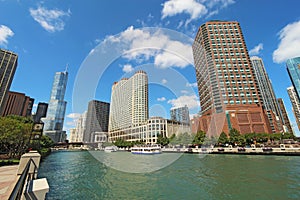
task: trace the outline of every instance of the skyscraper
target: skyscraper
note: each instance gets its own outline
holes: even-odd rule
[[[37,108],[36,112],[34,116],[34,122],[39,123],[41,122],[41,118],[45,118],[47,113],[48,105],[48,104],[43,102],[39,102]]]
[[[292,105],[293,111],[296,121],[299,131],[300,129],[300,104],[299,99],[293,86],[292,86],[288,88],[287,87],[287,91]]]
[[[83,142],[83,139],[86,128],[87,111],[85,111],[78,119],[76,123],[75,134],[73,143],[74,142]]]
[[[282,122],[281,122],[279,117],[280,113],[278,105],[274,91],[272,85],[265,68],[262,59],[256,56],[250,57],[255,74],[260,92],[259,95],[260,95],[261,105],[263,105],[267,113],[267,114],[270,124],[273,133],[274,133],[282,131]]]
[[[109,122],[109,137],[115,139],[119,138],[127,140],[132,140],[140,138],[140,136],[135,135],[136,130],[131,130],[135,127],[137,127],[144,123],[148,120],[148,78],[146,72],[142,71],[137,71],[132,77],[128,78],[122,78],[119,82],[115,82],[112,87]]]
[[[283,99],[281,98],[279,98],[277,99],[280,110],[280,115],[278,116],[282,119],[281,120],[283,123],[284,132],[294,133],[293,132],[293,130],[291,126],[290,121],[288,117],[288,114],[287,114]]]
[[[32,109],[34,103],[34,99],[27,96],[23,93],[9,91],[7,100],[3,109],[2,116],[13,115],[15,115],[27,117],[31,117]]]
[[[88,105],[88,109],[86,119],[86,128],[84,133],[83,140],[85,142],[94,142],[94,135],[98,132],[108,132],[109,116],[109,114],[110,104],[105,102],[95,100],[91,100]]]
[[[293,85],[298,98],[300,101],[300,57],[295,57],[297,58],[288,59],[286,63],[288,73],[290,77],[292,84]]]
[[[268,120],[260,103],[261,101],[259,88],[256,82],[254,71],[249,57],[244,39],[239,23],[230,21],[210,21],[200,26],[193,45],[193,52],[201,109],[200,130],[208,131],[209,123],[213,123],[220,129],[216,132],[223,131],[227,132],[232,128],[238,129],[241,133],[258,132],[265,132],[270,133],[271,131]],[[225,123],[218,122],[212,116],[213,113],[217,115],[222,113],[226,115]],[[212,134],[217,131],[211,131]]]
[[[17,67],[18,55],[10,51],[0,49],[0,116],[2,113],[8,96],[7,94],[10,88],[15,72]]]
[[[47,112],[47,117],[43,120],[45,124],[44,127],[44,134],[48,135],[55,142],[61,142],[65,140],[65,131],[62,130],[64,121],[66,106],[67,102],[64,99],[68,77],[68,73],[69,72],[66,71],[62,72],[56,72],[53,83],[51,93],[50,99]]]
[[[172,120],[180,122],[187,124],[191,123],[190,122],[189,114],[189,110],[187,106],[185,105],[184,107],[172,108],[170,111],[171,120]]]

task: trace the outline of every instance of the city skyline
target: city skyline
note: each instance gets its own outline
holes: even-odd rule
[[[32,2],[6,1],[1,2],[0,16],[2,20],[0,24],[0,47],[18,53],[19,63],[12,85],[11,90],[25,93],[36,99],[35,103],[42,102],[48,102],[52,79],[52,74],[57,71],[62,71],[68,62],[70,69],[69,83],[66,93],[66,99],[69,103],[67,107],[65,129],[67,130],[75,125],[73,120],[87,109],[87,102],[78,110],[72,109],[72,99],[74,83],[81,65],[85,58],[95,47],[106,39],[111,38],[117,34],[123,33],[123,37],[114,37],[114,39],[124,39],[126,33],[133,35],[140,34],[138,38],[127,41],[133,44],[142,43],[148,40],[157,42],[154,34],[139,29],[148,26],[171,29],[184,34],[194,40],[199,25],[213,19],[232,20],[240,22],[245,38],[246,45],[251,55],[257,55],[263,59],[266,69],[273,84],[276,96],[284,99],[291,122],[295,125],[295,121],[286,89],[291,83],[285,68],[285,59],[298,56],[300,51],[296,44],[297,38],[296,33],[300,23],[296,10],[298,2],[292,1],[276,1],[270,6],[267,1],[216,1],[210,4],[206,1],[200,1],[188,0],[185,8],[179,8],[175,6],[171,9],[172,4],[176,5],[176,1],[143,2],[143,4],[137,1],[125,2],[88,2],[87,4],[55,1],[39,3]],[[135,57],[132,53],[125,58],[119,59],[113,63],[106,77],[101,78],[94,99],[109,102],[111,90],[112,81],[118,80],[136,67],[148,63],[147,56],[151,57],[149,61],[160,65],[163,74],[166,68],[172,67],[180,73],[184,74],[188,81],[181,86],[182,94],[173,95],[159,92],[160,87],[150,87],[149,108],[155,108],[162,107],[165,112],[161,112],[168,118],[170,109],[179,105],[182,100],[187,101],[192,115],[198,112],[198,92],[195,86],[196,79],[193,70],[193,66],[177,59],[173,62],[162,62],[162,55],[166,61],[172,56],[161,53],[150,53],[146,55],[145,51],[142,57]],[[162,86],[173,81],[166,75],[159,79]],[[194,93],[186,93],[186,84],[193,88]],[[158,115],[154,109],[150,109],[150,116]],[[164,38],[171,47],[175,42]],[[192,48],[190,44],[181,42],[188,49]],[[265,9],[272,9],[271,14],[266,14]],[[279,12],[284,12],[285,16],[277,16]],[[94,21],[98,23],[92,25],[87,21]],[[255,12],[255,17],[250,13]],[[292,52],[292,55],[285,52]],[[136,60],[142,61],[139,64]],[[112,5],[120,5],[116,7]],[[129,17],[128,13],[132,13]]]

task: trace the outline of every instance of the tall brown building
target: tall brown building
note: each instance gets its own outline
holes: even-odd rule
[[[210,21],[200,26],[193,45],[193,53],[200,100],[201,108],[201,117],[198,119],[199,123],[198,129],[206,131],[209,134],[219,134],[223,131],[227,132],[232,128],[238,129],[241,133],[260,132],[271,133],[271,129],[267,117],[263,108],[260,104],[261,101],[259,88],[257,82],[244,39],[239,23],[232,21]]]
[[[22,93],[15,92],[9,91],[8,93],[8,97],[2,113],[2,116],[13,115],[15,115],[27,117],[31,116],[32,108],[34,103],[34,99],[29,97]]]
[[[282,123],[283,121],[284,128],[284,132],[294,133],[293,132],[288,116],[288,115],[286,111],[286,109],[282,98],[279,98],[277,99],[280,111],[280,113],[279,118],[280,116]]]
[[[0,50],[0,115],[2,114],[8,95],[9,94],[7,94],[10,88],[16,69],[17,65],[18,58],[17,54],[13,53],[13,52],[1,49]]]

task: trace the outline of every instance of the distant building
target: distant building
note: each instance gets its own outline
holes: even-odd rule
[[[17,67],[18,61],[18,55],[10,51],[0,49],[0,115],[1,115],[4,109],[6,101],[8,97],[8,92],[10,89],[11,84]]]
[[[280,110],[280,115],[279,115],[281,119],[282,123],[283,121],[284,132],[294,133],[293,132],[293,130],[289,120],[288,115],[286,111],[286,110],[283,99],[281,98],[279,98],[277,99]]]
[[[41,122],[41,118],[45,118],[47,113],[48,105],[48,104],[43,102],[39,102],[37,107],[36,114],[35,112],[33,119],[34,117],[34,122],[39,123]]]
[[[292,105],[293,111],[296,121],[299,131],[300,129],[300,104],[299,99],[295,90],[293,86],[292,86],[288,88],[287,87],[287,91]]]
[[[94,136],[96,132],[105,132],[107,133],[108,131],[110,104],[105,102],[95,100],[91,100],[88,105],[88,109],[86,119],[86,128],[84,133],[83,140],[85,142],[94,142],[95,137]]]
[[[87,112],[84,112],[78,119],[76,123],[75,134],[73,143],[74,142],[83,142],[84,133],[86,129],[86,124]]]
[[[299,101],[300,99],[300,57],[295,57],[297,58],[288,59],[286,62],[287,70],[291,80],[293,86],[297,95]]]
[[[252,66],[241,28],[239,23],[234,21],[226,21],[212,20],[200,26],[192,46],[197,81],[200,100],[201,111],[197,130],[204,130],[210,136],[224,132],[228,133],[230,129],[234,128],[242,133],[257,132],[272,133],[265,111],[260,103],[260,90],[257,83],[253,67]]]
[[[52,88],[50,99],[47,112],[47,117],[43,119],[44,124],[45,122],[44,129],[44,134],[49,136],[55,142],[63,142],[66,138],[66,132],[62,130],[63,128],[65,114],[66,106],[67,102],[64,99],[67,83],[68,77],[68,73],[69,72],[66,71],[62,72],[56,72],[53,83]]]
[[[172,120],[188,124],[190,123],[189,112],[189,110],[187,106],[185,105],[184,107],[172,108],[170,111],[171,120]]]
[[[266,111],[270,124],[273,133],[276,133],[284,131],[283,130],[282,126],[282,122],[279,117],[280,113],[277,100],[270,80],[263,63],[262,59],[256,56],[254,56],[250,58],[251,60],[257,82],[260,92],[259,94],[261,102],[259,103],[263,106]]]
[[[148,78],[146,72],[142,71],[137,71],[132,77],[128,78],[124,78],[118,82],[115,82],[112,88],[110,109],[109,124],[109,140],[114,141],[117,139],[122,139],[130,141],[134,141],[142,139],[140,133],[136,133],[136,128],[145,123],[148,119]]]
[[[27,96],[23,93],[22,93],[10,91],[8,93],[8,97],[3,110],[2,115],[2,116],[15,115],[26,117],[31,117],[32,110],[34,102],[34,99]]]
[[[76,139],[76,128],[71,128],[69,134],[70,134],[69,137],[69,142],[77,142]]]

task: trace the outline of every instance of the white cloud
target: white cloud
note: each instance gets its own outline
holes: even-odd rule
[[[280,41],[278,47],[273,53],[273,61],[277,63],[281,63],[286,61],[288,59],[300,56],[300,21],[299,21],[288,24],[279,32],[279,37]]]
[[[161,83],[164,84],[166,84],[168,81],[166,79],[162,79]]]
[[[185,106],[186,104],[189,108],[190,109],[197,108],[200,104],[200,103],[197,96],[194,94],[192,95],[185,95],[181,96],[176,99],[174,99],[168,100],[168,103],[172,105],[172,108],[181,107]]]
[[[69,9],[67,12],[66,12],[56,9],[51,10],[43,7],[39,5],[37,9],[29,8],[30,14],[34,19],[36,21],[46,30],[49,32],[53,32],[60,31],[64,29],[65,23],[63,20],[65,17],[69,17],[71,13]]]
[[[8,41],[8,39],[7,41],[8,37],[12,37],[14,34],[14,32],[8,27],[4,25],[0,25],[0,45],[7,45]]]
[[[80,113],[71,113],[67,115],[67,118],[73,119],[77,119],[82,115]]]
[[[197,85],[198,87],[197,82],[193,83],[186,83],[186,87],[197,87]]]
[[[263,51],[263,45],[264,44],[260,43],[259,44],[249,51],[249,55],[251,56],[258,55],[259,54],[262,49]]]
[[[133,71],[134,70],[132,66],[133,65],[127,64],[126,63],[123,67],[122,71],[123,69],[123,73],[124,72],[128,73]]]
[[[219,13],[219,9],[220,10],[229,6],[230,5],[235,3],[235,1],[233,0],[199,0],[201,1],[193,0],[169,0],[162,4],[163,8],[161,12],[162,16],[161,18],[163,19],[167,17],[171,17],[176,15],[185,13],[186,14],[190,17],[186,20],[185,25],[189,24],[192,21],[200,18],[204,16],[207,18]]]
[[[123,53],[123,57],[129,60],[137,60],[135,61],[144,60],[148,60],[152,57],[154,57],[154,63],[158,68],[179,67],[183,68],[187,66],[193,62],[193,60],[191,44],[185,43],[175,40],[170,39],[168,35],[165,34],[159,29],[154,32],[151,32],[145,29],[135,29],[132,25],[120,34],[116,36],[108,36],[104,42],[118,42],[123,44],[129,47],[126,47]]]
[[[157,101],[163,102],[161,101],[166,101],[166,98],[164,97],[160,97],[162,98],[157,98]]]
[[[194,0],[168,0],[170,1],[166,1],[163,5],[162,14],[162,19],[163,19],[169,16],[175,16],[175,15],[184,13],[189,15],[191,17],[186,21],[189,23],[191,21],[199,18],[206,14],[208,11],[205,5],[198,2]]]

